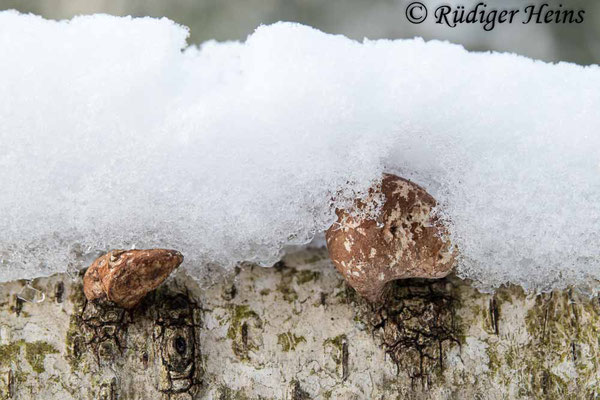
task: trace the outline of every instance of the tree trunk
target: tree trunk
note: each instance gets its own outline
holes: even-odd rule
[[[465,281],[452,277],[436,281],[402,280],[389,289],[385,306],[373,307],[357,296],[332,267],[324,250],[310,250],[289,255],[272,269],[244,265],[234,274],[202,288],[182,270],[130,312],[110,304],[86,302],[80,279],[64,274],[34,280],[30,285],[46,295],[42,302],[34,302],[41,295],[21,281],[0,284],[0,399],[119,399],[434,399],[491,399],[524,398],[588,399],[600,397],[600,303],[571,291],[555,292],[539,296],[526,295],[517,286],[500,289],[494,295],[479,293]]]

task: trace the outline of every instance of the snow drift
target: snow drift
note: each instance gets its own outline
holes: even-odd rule
[[[459,275],[473,279],[485,290],[510,281],[536,291],[573,285],[591,286],[600,276],[600,69],[563,63],[553,65],[510,54],[470,53],[457,45],[419,40],[355,41],[289,22],[260,27],[244,42],[206,43],[198,48],[186,45],[187,29],[166,19],[85,16],[59,22],[3,11],[0,24],[0,281],[61,272],[99,250],[123,247],[169,247],[183,251],[191,274],[201,276],[205,262],[228,266],[245,259],[269,265],[278,259],[284,246],[308,242],[335,220],[334,209],[361,195],[387,171],[415,180],[440,201],[440,211],[451,225],[452,237],[461,252]]]

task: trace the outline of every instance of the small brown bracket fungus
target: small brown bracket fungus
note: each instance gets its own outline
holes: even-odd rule
[[[124,308],[133,308],[149,292],[155,289],[168,277],[170,273],[182,263],[183,257],[181,253],[175,250],[157,249],[147,250],[114,250],[95,260],[88,269],[83,279],[84,287],[84,292],[88,300],[106,299]]]
[[[405,278],[440,278],[449,274],[454,265],[457,254],[451,245],[446,228],[433,212],[436,202],[424,189],[409,181],[391,174],[385,174],[379,187],[371,189],[371,195],[383,194],[383,205],[378,216],[373,219],[362,217],[354,217],[344,210],[336,210],[339,219],[326,232],[327,247],[331,258],[336,268],[356,291],[371,302],[381,302],[386,283],[393,280]],[[367,206],[360,201],[357,205],[360,211]]]

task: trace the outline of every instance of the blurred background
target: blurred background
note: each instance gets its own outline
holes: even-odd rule
[[[15,9],[54,19],[65,19],[79,14],[102,13],[122,15],[166,17],[191,28],[190,43],[198,44],[208,39],[225,40],[242,40],[260,24],[267,24],[282,20],[300,22],[330,33],[343,34],[354,39],[403,38],[422,37],[426,39],[440,39],[462,44],[468,49],[480,51],[490,50],[512,52],[547,61],[568,61],[580,64],[600,64],[600,0],[537,1],[519,0],[489,0],[485,2],[487,9],[523,8],[529,5],[547,3],[554,8],[562,4],[563,9],[585,10],[584,22],[579,24],[524,24],[520,22],[496,26],[492,31],[485,32],[480,24],[463,24],[454,28],[434,23],[433,10],[442,4],[463,5],[467,8],[479,2],[470,0],[448,2],[443,0],[435,1],[421,0],[431,12],[425,22],[417,25],[408,22],[405,15],[406,8],[414,0],[0,0],[0,9]]]

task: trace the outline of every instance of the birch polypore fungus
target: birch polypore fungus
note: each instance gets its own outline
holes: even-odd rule
[[[450,242],[447,229],[433,212],[436,202],[424,189],[409,181],[391,174],[385,174],[380,186],[370,189],[370,197],[382,195],[383,204],[377,217],[355,217],[345,210],[336,210],[339,219],[326,232],[327,247],[331,258],[336,268],[357,292],[371,302],[378,302],[382,300],[385,286],[389,281],[405,278],[440,278],[449,274],[454,265],[457,254]],[[367,205],[364,201],[356,204],[359,211],[364,210]]]
[[[84,292],[88,300],[105,299],[111,301],[124,308],[133,308],[149,292],[155,289],[168,277],[170,273],[182,263],[183,257],[181,253],[175,250],[157,249],[147,250],[113,250],[95,260],[88,269],[83,279]]]

